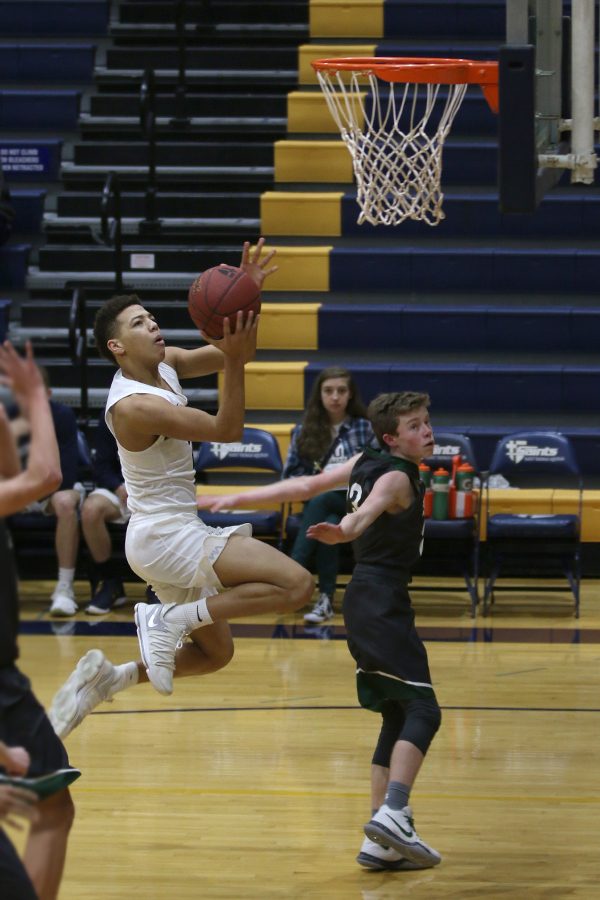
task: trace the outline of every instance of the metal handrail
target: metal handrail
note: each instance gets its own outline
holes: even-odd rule
[[[175,20],[178,48],[178,77],[175,95],[175,114],[170,123],[173,127],[186,127],[190,124],[190,120],[186,113],[186,51],[187,37],[186,33],[187,5],[186,0],[178,0],[175,13]]]
[[[153,68],[146,68],[140,90],[140,126],[143,136],[147,139],[148,153],[148,178],[145,193],[145,216],[139,225],[140,232],[154,232],[160,230],[162,224],[156,215],[156,114],[155,110],[156,98],[156,83],[155,74]]]
[[[122,237],[121,208],[121,194],[119,176],[114,172],[109,172],[104,185],[101,200],[101,230],[102,238],[106,246],[112,246],[114,250],[115,290],[119,293],[123,288]],[[109,220],[112,214],[112,221]]]
[[[87,313],[86,304],[86,294],[84,288],[80,286],[76,286],[73,291],[69,317],[68,339],[71,362],[74,367],[79,367],[80,373],[80,421],[85,430],[89,421],[88,378]]]

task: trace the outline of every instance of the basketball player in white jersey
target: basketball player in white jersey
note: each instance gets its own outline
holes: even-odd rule
[[[276,549],[252,538],[249,524],[212,530],[198,518],[191,441],[233,442],[241,439],[244,421],[244,364],[255,354],[257,322],[250,313],[245,323],[240,312],[234,330],[224,319],[224,336],[218,343],[202,335],[211,346],[193,350],[166,347],[156,320],[135,295],[111,298],[97,313],[94,330],[99,352],[118,364],[106,405],[106,423],[116,439],[131,512],[124,549],[131,569],[153,588],[161,604],[136,604],[135,615],[142,660],[114,667],[99,649],[88,651],[54,699],[49,716],[58,734],[64,737],[102,700],[112,698],[116,692],[146,679],[162,694],[171,694],[173,677],[213,672],[227,664],[234,653],[228,619],[272,611],[292,611],[306,604],[312,594],[312,578],[306,570]],[[178,379],[195,378],[220,370],[225,374],[219,410],[215,416],[188,407]],[[241,267],[261,288],[265,278],[277,268],[271,265],[273,250],[260,259],[264,242],[261,238],[251,256],[248,241],[244,244]]]

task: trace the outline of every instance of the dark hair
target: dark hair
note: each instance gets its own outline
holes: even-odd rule
[[[114,338],[116,333],[116,319],[121,312],[131,306],[140,304],[140,298],[136,294],[118,295],[109,298],[97,312],[94,323],[94,334],[97,350],[100,355],[115,365],[117,360],[107,346],[108,341]]]
[[[298,452],[300,456],[313,461],[320,461],[327,452],[332,442],[330,421],[321,399],[321,389],[324,382],[331,379],[341,378],[347,381],[350,393],[346,414],[354,418],[366,418],[367,410],[359,395],[358,389],[350,372],[343,367],[333,366],[322,370],[313,385],[307,404],[306,409],[298,439]]]
[[[379,395],[372,400],[368,408],[368,415],[374,432],[382,446],[384,447],[383,434],[392,434],[396,431],[399,417],[413,410],[424,406],[429,407],[431,398],[425,393],[406,391],[405,392],[385,393]]]

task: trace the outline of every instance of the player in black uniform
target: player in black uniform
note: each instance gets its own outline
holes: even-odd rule
[[[20,406],[26,412],[31,424],[31,444],[26,468],[22,472],[15,443],[4,407],[0,404],[0,601],[0,741],[3,745],[0,764],[13,774],[38,776],[69,766],[65,748],[55,734],[43,708],[32,693],[28,679],[17,668],[18,599],[15,566],[7,530],[2,519],[55,490],[62,481],[59,453],[51,414],[42,377],[34,363],[30,345],[23,360],[8,342],[0,346],[0,381],[11,387]],[[0,897],[7,900],[53,900],[57,897],[65,859],[68,836],[74,813],[73,803],[67,788],[37,803],[25,850],[23,865],[11,843],[0,827]],[[19,807],[4,804],[5,813],[20,814]]]
[[[363,454],[330,472],[307,478],[297,478],[246,493],[220,498],[203,497],[198,504],[215,510],[267,500],[298,500],[332,488],[333,484],[348,483],[348,514],[336,525],[325,522],[310,527],[307,536],[331,544],[353,541],[356,565],[342,604],[349,648],[357,664],[357,688],[361,706],[382,714],[382,727],[372,760],[371,787],[373,816],[365,828],[366,838],[357,859],[366,868],[395,870],[430,867],[442,861],[439,853],[422,842],[414,828],[408,796],[432,739],[440,725],[441,714],[431,682],[426,651],[417,633],[408,589],[411,569],[419,557],[423,530],[423,503],[417,463],[433,452],[434,440],[428,412],[429,398],[426,394],[406,392],[379,395],[369,406],[368,415],[380,445],[378,449],[367,448]]]

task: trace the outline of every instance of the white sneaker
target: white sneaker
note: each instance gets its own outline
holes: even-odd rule
[[[321,593],[311,612],[304,615],[304,621],[311,623],[321,623],[334,617],[334,613],[330,597],[326,593]]]
[[[419,870],[430,866],[412,862],[403,856],[397,851],[390,847],[385,847],[372,841],[367,837],[365,837],[359,853],[356,859],[359,864],[365,868],[372,870],[405,871]]]
[[[135,618],[141,655],[149,680],[158,692],[165,695],[171,694],[173,689],[173,675],[175,668],[175,651],[182,646],[186,631],[184,625],[171,623],[164,618],[166,613],[177,604],[154,604],[138,603],[135,607]]]
[[[76,602],[72,585],[63,584],[59,582],[56,586],[51,596],[50,616],[67,617],[76,614],[78,610],[78,606]]]
[[[112,700],[112,690],[115,677],[115,668],[99,649],[92,649],[81,658],[70,676],[54,697],[47,716],[59,738],[64,739],[101,701]]]
[[[441,862],[441,855],[422,841],[415,830],[411,809],[408,805],[401,810],[392,810],[384,803],[370,821],[364,827],[364,832],[369,839],[383,846],[388,846],[394,849],[411,862],[418,863],[425,867],[435,866]]]

